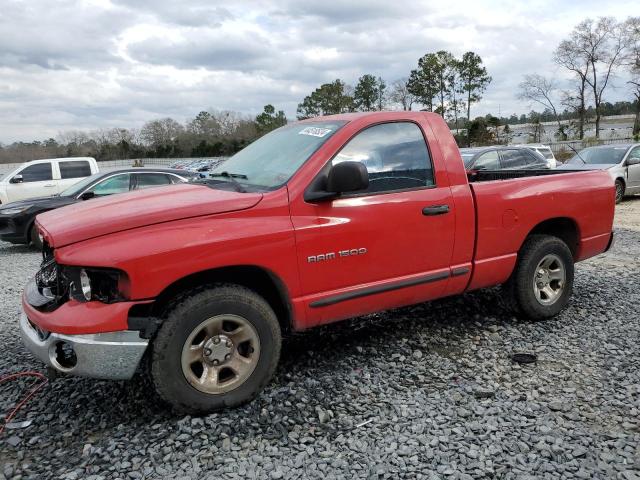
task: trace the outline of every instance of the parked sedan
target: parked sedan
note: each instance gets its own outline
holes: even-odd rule
[[[41,242],[33,226],[37,214],[89,199],[136,190],[185,182],[197,175],[192,172],[167,169],[130,168],[106,172],[102,172],[86,178],[68,188],[58,195],[47,197],[34,198],[5,204],[0,209],[0,240],[18,244],[26,244],[31,243],[37,248],[41,246]]]
[[[459,149],[467,171],[478,170],[496,170],[549,169],[545,158],[527,148],[517,147],[492,146],[490,147],[468,148]]]
[[[624,196],[640,193],[640,143],[632,143],[630,144],[620,144],[597,146],[585,148],[575,155],[559,168],[574,170],[578,169],[595,170],[607,170],[615,183],[616,191],[616,203],[620,202]]]

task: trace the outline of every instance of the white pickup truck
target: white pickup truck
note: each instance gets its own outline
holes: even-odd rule
[[[38,197],[54,196],[82,179],[98,172],[99,168],[95,159],[90,157],[67,157],[69,158],[44,159],[27,162],[0,178],[0,203],[4,204],[15,201]]]

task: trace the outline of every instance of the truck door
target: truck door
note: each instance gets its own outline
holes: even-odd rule
[[[55,181],[53,179],[53,171],[51,161],[46,162],[31,164],[17,172],[8,179],[9,183],[6,188],[9,203],[10,202],[38,197],[52,196],[57,193]]]
[[[379,124],[363,129],[348,141],[330,161],[332,165],[346,160],[362,162],[367,168],[370,183],[367,190],[330,200],[307,203],[302,199],[292,202],[291,210],[296,239],[299,268],[308,326],[334,320],[427,300],[439,296],[445,289],[449,276],[454,237],[454,217],[452,197],[449,185],[436,185],[432,161],[421,127],[416,123],[405,121]]]

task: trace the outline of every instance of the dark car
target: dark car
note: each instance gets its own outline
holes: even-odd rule
[[[519,147],[497,146],[490,147],[468,148],[459,149],[467,171],[478,170],[496,170],[549,169],[545,158],[527,148]]]
[[[142,168],[130,168],[105,172],[101,172],[86,178],[68,188],[58,195],[54,196],[28,199],[5,204],[0,207],[0,240],[18,244],[25,244],[32,243],[38,248],[41,244],[39,237],[32,227],[36,216],[41,213],[75,203],[93,198],[147,188],[186,182],[198,174],[182,170]]]

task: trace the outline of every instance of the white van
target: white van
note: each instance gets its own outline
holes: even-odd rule
[[[69,158],[44,159],[27,162],[0,178],[0,203],[4,204],[15,201],[38,197],[43,197],[56,195],[75,183],[99,171],[96,160],[91,157],[67,157]]]
[[[549,168],[556,168],[557,164],[557,161],[551,148],[548,146],[540,144],[521,144],[513,146],[527,148],[535,152],[544,157],[546,161]]]

